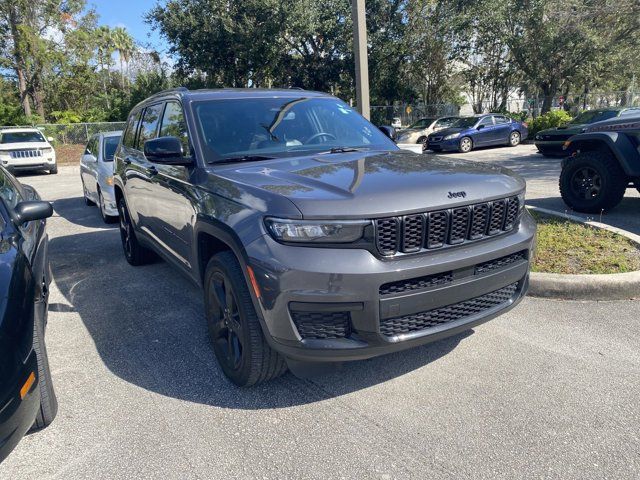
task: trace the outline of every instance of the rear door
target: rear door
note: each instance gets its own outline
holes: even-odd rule
[[[149,218],[152,213],[152,186],[153,178],[157,172],[153,164],[147,161],[143,153],[144,142],[151,139],[156,138],[160,117],[162,113],[163,103],[156,103],[148,106],[142,111],[136,137],[131,148],[127,148],[124,159],[126,176],[125,194],[130,213],[135,223],[136,228],[152,236],[150,229],[150,222]]]
[[[511,119],[507,117],[500,115],[494,116],[495,126],[495,135],[494,142],[500,144],[504,144],[508,142],[513,127]]]

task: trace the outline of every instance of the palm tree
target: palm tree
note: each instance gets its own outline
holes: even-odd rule
[[[128,68],[129,61],[135,49],[134,40],[124,27],[116,27],[113,31],[112,35],[115,49],[118,51],[120,64],[121,76],[121,83],[124,89],[125,85],[125,64]]]
[[[104,25],[96,28],[95,33],[98,60],[102,77],[103,89],[107,104],[107,108],[109,108],[109,104],[107,88],[107,83],[110,79],[110,73],[109,71],[111,63],[111,56],[113,52],[113,41],[111,29],[107,26]],[[106,78],[105,75],[105,66],[106,68]]]

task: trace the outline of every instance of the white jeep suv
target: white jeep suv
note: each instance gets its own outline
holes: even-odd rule
[[[24,170],[47,170],[53,174],[57,174],[57,167],[55,151],[50,143],[51,139],[45,138],[40,130],[33,128],[9,128],[0,130],[0,163],[10,171],[14,172]]]

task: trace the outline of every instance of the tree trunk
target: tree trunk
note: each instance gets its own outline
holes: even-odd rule
[[[551,110],[553,99],[555,97],[558,88],[556,80],[551,80],[551,82],[542,84],[541,87],[544,96],[541,114],[545,114]]]
[[[21,106],[26,117],[31,117],[32,113],[28,93],[24,60],[20,47],[21,43],[20,34],[18,27],[19,22],[16,7],[14,4],[9,7],[9,18],[10,26],[14,47],[13,51],[14,63],[14,67],[18,80],[18,84]]]

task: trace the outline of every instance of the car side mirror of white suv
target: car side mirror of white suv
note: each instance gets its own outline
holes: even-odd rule
[[[52,143],[54,140],[54,138],[52,137],[47,137],[47,141],[50,143]]]

